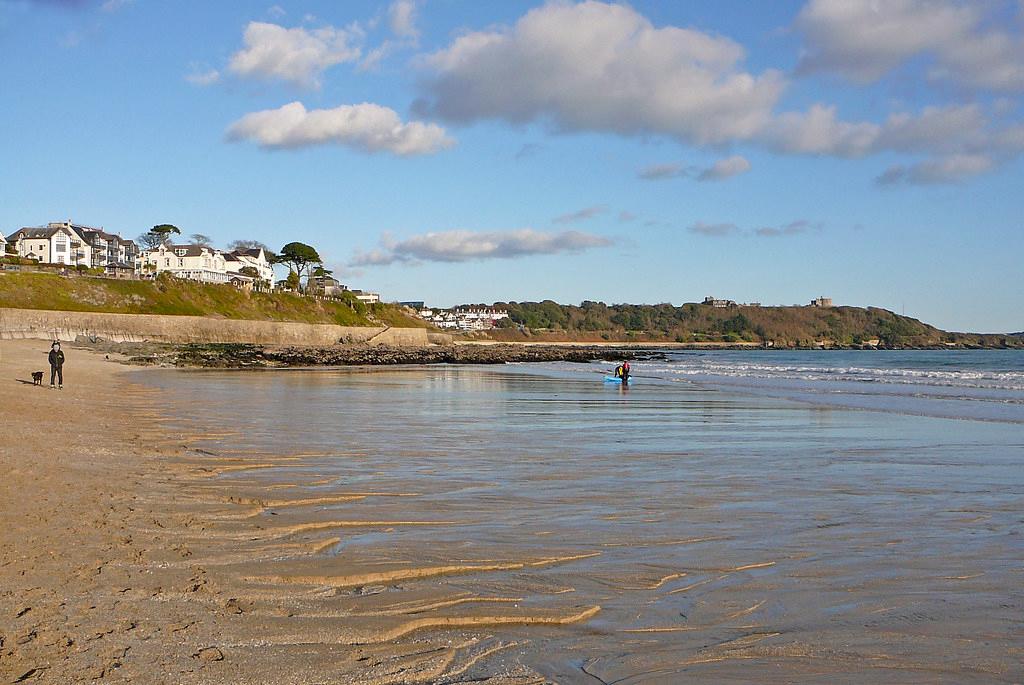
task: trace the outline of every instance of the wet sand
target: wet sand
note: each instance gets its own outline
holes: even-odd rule
[[[135,371],[69,349],[68,388],[60,393],[8,381],[0,384],[5,423],[0,464],[11,475],[0,483],[5,525],[0,530],[0,671],[3,681],[204,683],[621,682],[1019,682],[1024,676],[1020,445],[1005,426],[975,426],[939,436],[941,420],[823,412],[699,392],[595,395],[589,384],[553,393],[547,379],[471,369],[229,374]],[[0,374],[22,378],[47,349],[35,342],[3,343]],[[639,433],[615,438],[601,429],[626,410]]]

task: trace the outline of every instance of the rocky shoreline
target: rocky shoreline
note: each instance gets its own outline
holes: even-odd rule
[[[580,362],[664,359],[667,349],[653,343],[649,348],[633,345],[543,344],[508,343],[405,346],[342,344],[327,346],[281,346],[229,343],[179,344],[157,343],[120,343],[80,337],[76,345],[93,351],[116,354],[134,365],[237,369],[331,366],[448,364],[494,364],[536,362]],[[769,348],[768,352],[800,349],[821,351],[859,349],[951,349],[947,346],[933,347],[864,348],[851,346],[823,348]],[[709,350],[747,350],[760,348],[723,344],[698,348],[674,346],[670,350],[694,349]],[[986,349],[982,348],[958,347],[952,349]]]
[[[213,368],[268,368],[328,366],[432,364],[499,364],[517,362],[589,362],[601,360],[615,361],[660,358],[662,353],[655,350],[620,347],[498,344],[492,345],[455,345],[416,347],[398,347],[375,345],[339,345],[327,347],[269,346],[242,344],[133,345],[122,344],[108,350],[127,355],[131,364]]]

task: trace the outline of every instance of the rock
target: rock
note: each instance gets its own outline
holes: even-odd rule
[[[203,661],[220,661],[224,660],[224,655],[219,648],[213,646],[200,649],[197,653],[193,654],[193,658],[199,659]]]

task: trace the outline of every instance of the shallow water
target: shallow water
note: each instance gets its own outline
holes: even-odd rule
[[[637,380],[628,390],[602,383],[600,364],[295,370],[262,372],[158,372],[145,377],[164,389],[178,428],[217,433],[193,445],[239,462],[216,477],[217,486],[261,495],[264,505],[249,519],[284,538],[314,532],[339,538],[315,554],[277,557],[227,568],[257,588],[270,588],[296,619],[283,633],[310,630],[347,642],[450,640],[453,634],[494,644],[494,653],[466,667],[487,676],[523,664],[558,682],[885,682],[1019,682],[1024,676],[1024,431],[1014,391],[1013,369],[962,357],[907,361],[862,352],[836,358],[809,353],[720,353],[633,365]],[[861,379],[911,377],[914,384]],[[873,394],[863,389],[884,384],[897,390]],[[900,373],[941,371],[945,377]],[[956,387],[954,398],[934,389]]]

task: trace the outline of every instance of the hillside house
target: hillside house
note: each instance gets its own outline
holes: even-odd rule
[[[353,290],[351,291],[359,301],[365,304],[375,304],[380,302],[380,295],[377,293],[360,290]]]
[[[342,293],[350,289],[332,276],[328,275],[310,276],[307,285],[309,292],[327,297],[340,297]]]
[[[61,264],[72,266],[91,266],[91,248],[70,222],[49,223],[46,227],[24,227],[7,237],[8,242],[13,245],[17,255],[24,258],[34,259],[42,263]]]
[[[714,307],[715,308],[730,308],[735,307],[738,305],[735,301],[724,299],[717,299],[711,296],[707,296],[704,300],[702,304]]]
[[[138,270],[144,273],[158,274],[168,272],[179,278],[207,283],[226,284],[231,280],[224,255],[219,251],[211,247],[193,244],[185,245],[164,244],[154,249],[143,252],[138,261]]]
[[[232,274],[239,274],[243,268],[250,267],[255,270],[257,275],[249,287],[257,286],[257,289],[273,290],[275,280],[273,266],[267,258],[264,248],[256,247],[255,248],[241,249],[223,254],[227,271]]]
[[[8,243],[6,237],[0,232],[0,256],[6,254],[7,248]]]
[[[100,228],[95,228],[73,225],[77,232],[90,247],[91,257],[89,266],[105,268],[109,265],[134,265],[139,253],[139,248],[133,240],[125,240],[118,235],[109,233]]]
[[[833,302],[831,298],[827,298],[823,296],[818,298],[814,299],[810,302],[810,306],[814,307],[823,308],[830,308],[833,306]]]

